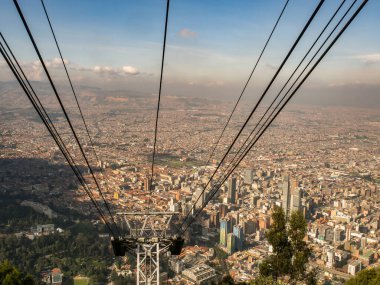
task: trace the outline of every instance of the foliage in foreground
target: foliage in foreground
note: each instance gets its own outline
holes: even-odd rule
[[[5,285],[32,285],[36,284],[32,276],[28,274],[25,274],[21,273],[13,266],[6,260],[0,263],[0,284]]]
[[[307,223],[302,213],[297,211],[292,213],[288,224],[283,209],[279,207],[275,207],[272,213],[273,223],[266,234],[268,241],[273,248],[273,254],[267,257],[260,265],[260,276],[256,278],[248,283],[240,283],[250,285],[278,285],[283,284],[279,278],[287,276],[290,280],[290,283],[296,284],[299,280],[308,285],[317,285],[316,277],[317,273],[315,269],[307,272],[306,268],[311,252],[304,240],[307,230]],[[226,276],[218,285],[231,285],[236,284],[230,276]]]
[[[380,267],[376,267],[378,268],[373,268],[364,270],[360,272],[354,277],[348,280],[345,284],[348,285],[376,285],[380,284]]]
[[[24,236],[18,237],[14,235],[8,235],[4,237],[0,237],[0,258],[9,260],[13,264],[22,271],[33,273],[36,279],[40,278],[39,273],[46,269],[57,267],[63,271],[64,275],[64,284],[73,284],[72,277],[78,275],[90,277],[91,284],[105,284],[108,276],[110,272],[109,268],[113,261],[113,256],[110,251],[108,239],[99,238],[97,229],[91,223],[79,223],[67,230],[62,234],[54,234],[37,237],[32,241]]]
[[[260,275],[264,277],[272,277],[272,279],[276,281],[279,277],[288,276],[293,284],[299,281],[303,281],[312,285],[316,284],[315,272],[314,271],[307,273],[306,268],[311,252],[304,240],[307,230],[307,223],[301,212],[297,211],[291,213],[289,222],[287,225],[285,214],[282,208],[276,206],[273,211],[272,214],[273,223],[268,231],[267,230],[266,236],[273,249],[273,254],[267,257],[260,266]]]

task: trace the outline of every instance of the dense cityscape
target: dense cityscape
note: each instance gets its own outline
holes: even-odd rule
[[[379,19],[380,1],[361,0],[205,1],[87,1],[8,0],[0,2],[0,285],[296,285],[380,285],[380,115],[379,111],[380,41],[374,34]]]
[[[180,256],[168,258],[168,266],[172,272],[170,279],[164,272],[161,277],[176,285],[190,280],[200,282],[220,280],[227,269],[234,282],[246,282],[257,276],[260,262],[272,252],[265,235],[272,223],[271,214],[275,205],[282,207],[288,217],[292,211],[301,211],[307,220],[307,243],[313,252],[309,266],[318,268],[318,280],[328,280],[340,284],[363,269],[378,266],[380,223],[379,198],[380,185],[379,118],[377,110],[339,107],[303,106],[294,105],[282,114],[276,123],[213,198],[185,235],[186,244]],[[229,144],[228,138],[232,136],[247,110],[241,109],[217,150],[217,155],[206,165],[210,151],[219,133],[223,114],[228,112],[229,102],[216,102],[204,99],[171,97],[165,103],[160,124],[162,130],[158,142],[158,161],[155,170],[152,199],[155,210],[179,212],[172,222],[177,227],[195,203],[195,209],[199,208],[208,196],[208,190],[200,196],[222,153]],[[26,108],[17,108],[11,104],[1,110],[1,193],[10,195],[30,197],[23,200],[16,199],[15,203],[43,214],[50,219],[58,218],[64,207],[96,219],[96,213],[84,191],[80,189],[58,150],[38,120],[31,119],[32,113]],[[93,107],[86,110],[88,117],[97,119],[89,122],[103,171],[103,190],[114,212],[142,211],[147,208],[149,196],[149,161],[152,147],[151,134],[153,117],[148,116],[137,107],[154,108],[151,98],[107,95],[101,98],[104,102],[101,108],[96,108],[100,99],[90,100],[96,95],[84,90]],[[25,235],[31,239],[38,235],[63,234],[66,229],[53,224],[29,224],[16,232],[10,230],[7,234]],[[133,276],[133,269],[127,256],[115,273]],[[4,101],[19,94],[12,92],[1,97]],[[57,124],[64,126],[57,115]]]

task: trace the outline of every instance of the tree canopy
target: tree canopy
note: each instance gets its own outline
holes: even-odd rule
[[[282,207],[275,206],[272,213],[273,223],[266,233],[267,240],[273,249],[273,254],[268,256],[260,265],[260,275],[263,277],[272,277],[275,282],[280,276],[289,276],[291,280],[295,283],[300,280],[306,281],[311,284],[315,284],[314,279],[315,272],[309,273],[306,272],[306,267],[311,253],[304,239],[307,232],[307,223],[301,212],[297,211],[292,212],[288,224]]]
[[[57,233],[44,236],[39,236],[31,240],[24,236],[18,237],[11,235],[0,237],[0,257],[7,259],[21,271],[30,272],[38,279],[39,273],[47,268],[59,267],[64,273],[64,284],[74,276],[79,275],[90,277],[91,283],[96,284],[104,284],[110,272],[109,268],[113,262],[113,255],[109,247],[109,240],[106,238],[99,238],[97,229],[91,223],[80,223],[74,225],[61,234]]]
[[[9,261],[5,260],[0,263],[0,284],[5,285],[32,285],[36,284],[32,276],[28,274],[24,274],[19,272],[16,268],[9,263]]]
[[[346,285],[376,285],[380,284],[380,267],[376,267],[378,268],[373,268],[364,270],[360,272],[354,277],[346,281]]]

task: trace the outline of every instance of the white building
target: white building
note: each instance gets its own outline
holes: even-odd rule
[[[361,272],[362,266],[361,261],[357,260],[353,261],[348,264],[348,274],[352,275],[356,275],[360,270]]]
[[[329,268],[334,268],[335,258],[334,250],[333,249],[329,249],[327,252],[327,259],[326,266]]]
[[[192,283],[195,284],[199,284],[203,285],[210,284],[214,281],[216,280],[216,276],[215,269],[205,264],[195,266],[185,270],[182,273],[184,277]]]

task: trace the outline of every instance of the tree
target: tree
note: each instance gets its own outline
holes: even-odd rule
[[[9,263],[10,262],[6,260],[0,263],[0,284],[5,285],[34,285],[35,283],[31,275],[26,275],[24,278],[23,276],[18,270]]]
[[[229,275],[225,275],[227,276],[224,276],[222,280],[219,284],[220,285],[233,285],[235,284],[233,278]]]
[[[273,254],[267,257],[260,265],[260,275],[266,277],[271,276],[275,282],[279,276],[290,276],[292,284],[300,280],[306,281],[310,284],[314,284],[313,281],[315,273],[316,272],[306,273],[306,266],[311,253],[304,239],[307,232],[307,223],[301,212],[297,211],[291,213],[289,224],[287,226],[285,214],[282,208],[275,206],[272,213],[273,223],[270,228],[266,233],[267,239],[273,249]]]
[[[34,285],[35,283],[34,279],[33,279],[32,275],[28,274],[23,278],[23,279],[21,283],[23,285]]]
[[[20,284],[21,280],[20,279],[20,273],[8,262],[10,261],[4,260],[0,265],[0,283],[5,285]]]
[[[279,206],[275,206],[273,210],[272,215],[273,223],[268,231],[267,230],[266,236],[269,242],[273,248],[273,254],[264,260],[264,261],[260,266],[260,274],[264,276],[272,276],[276,281],[279,276],[282,276],[288,274],[291,266],[292,250],[291,244],[288,238],[288,236],[284,211]]]
[[[360,272],[354,277],[350,279],[346,282],[346,285],[375,285],[380,284],[380,267],[376,267],[378,268],[373,268],[364,270]]]
[[[280,284],[271,277],[268,277],[260,276],[258,277],[249,283],[251,285],[278,285]]]
[[[307,223],[304,217],[300,211],[295,211],[291,213],[289,225],[289,231],[288,231],[291,244],[293,257],[292,258],[291,275],[291,279],[295,281],[305,279],[306,275],[306,266],[311,253],[304,240],[307,232]]]
[[[315,268],[314,268],[308,272],[305,277],[304,280],[305,281],[307,285],[316,285],[318,284],[317,277],[318,270]]]

